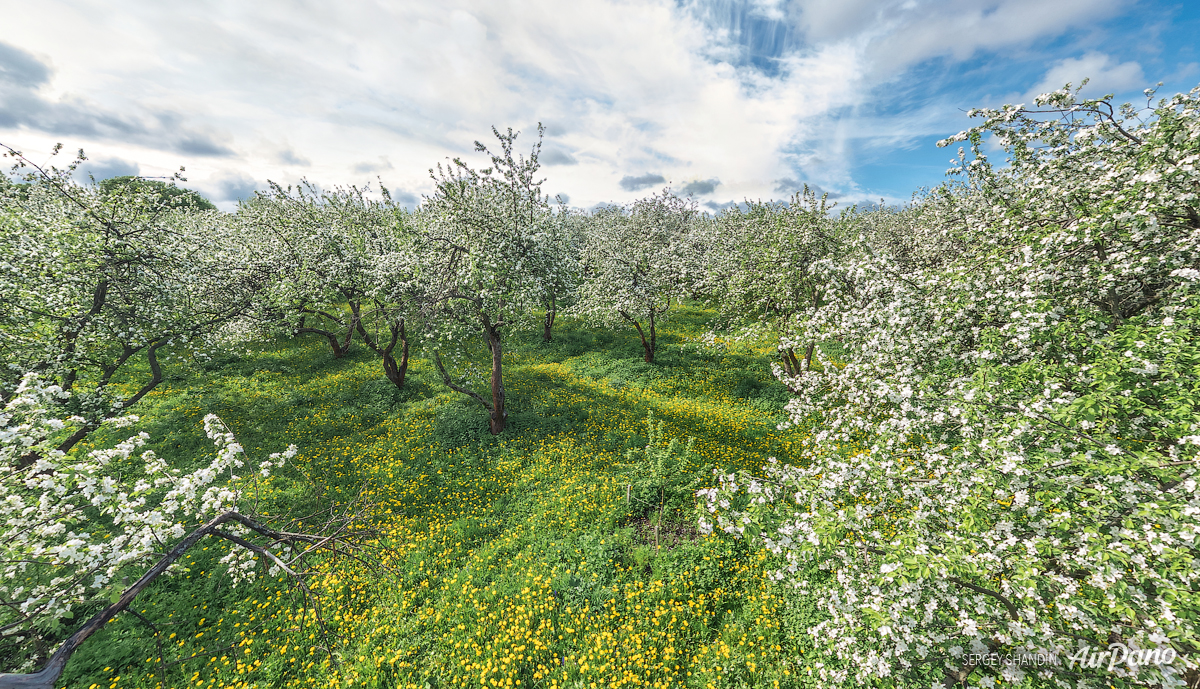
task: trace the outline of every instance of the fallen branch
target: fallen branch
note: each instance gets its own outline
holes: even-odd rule
[[[125,589],[118,600],[87,621],[56,650],[40,671],[27,674],[0,674],[0,689],[54,689],[72,654],[91,636],[119,614],[128,611],[149,624],[142,616],[129,608],[137,596],[186,552],[207,535],[227,540],[271,561],[295,581],[308,597],[316,597],[303,581],[304,573],[295,570],[267,549],[221,529],[223,525],[233,523],[239,524],[273,541],[272,545],[282,543],[303,543],[337,553],[336,545],[344,539],[275,531],[235,511],[229,511],[218,516],[193,531],[158,560],[137,582]],[[310,553],[315,547],[305,550]]]

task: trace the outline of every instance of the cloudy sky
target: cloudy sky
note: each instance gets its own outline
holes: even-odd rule
[[[903,201],[918,187],[939,183],[952,154],[933,143],[970,125],[963,111],[971,107],[1017,102],[1090,76],[1089,92],[1133,99],[1160,80],[1163,92],[1186,91],[1200,83],[1200,6],[1193,1],[1081,0],[514,0],[215,2],[172,3],[0,0],[0,142],[43,162],[55,143],[87,151],[89,170],[98,178],[122,174],[163,175],[186,165],[189,183],[228,210],[269,179],[288,184],[306,178],[320,185],[382,183],[411,205],[432,188],[428,169],[453,155],[481,163],[472,142],[491,139],[490,127],[520,129],[522,149],[534,144],[538,121],[547,127],[542,152],[544,190],[580,207],[626,201],[669,185],[713,209],[744,199],[786,198],[804,182],[848,203],[865,200]]]

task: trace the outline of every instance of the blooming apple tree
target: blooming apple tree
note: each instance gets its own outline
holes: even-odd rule
[[[645,362],[653,362],[657,346],[657,323],[665,317],[673,300],[682,295],[682,285],[687,282],[686,268],[695,262],[681,260],[679,253],[688,246],[683,240],[697,215],[695,204],[665,191],[634,202],[627,207],[611,206],[597,211],[582,249],[582,267],[577,312],[597,324],[614,325],[629,323],[638,331]]]
[[[255,237],[255,243],[277,276],[262,294],[263,327],[281,327],[295,334],[316,334],[327,340],[336,359],[349,352],[370,281],[370,263],[364,245],[366,234],[361,226],[370,214],[363,212],[359,190],[336,190],[328,194],[306,181],[295,188],[271,183],[269,192],[259,194],[239,207],[238,220],[248,235]]]
[[[366,293],[369,304],[357,312],[357,328],[362,339],[381,359],[386,377],[398,388],[403,388],[410,359],[410,346],[416,337],[424,331],[423,311],[430,302],[430,290],[420,270],[425,263],[427,247],[409,212],[391,203],[390,194],[384,189],[384,202],[365,201],[360,196],[358,202],[369,206],[374,219],[367,234],[365,244],[369,262],[369,281]]]
[[[513,152],[518,133],[493,130],[501,149],[495,154],[478,141],[475,150],[488,156],[492,166],[476,170],[460,159],[430,172],[437,188],[432,196],[425,199],[421,210],[427,242],[423,278],[430,291],[426,305],[431,336],[447,344],[468,337],[482,337],[490,355],[489,397],[485,397],[461,382],[453,381],[437,352],[435,362],[447,386],[480,402],[488,411],[490,432],[501,434],[507,423],[506,395],[503,380],[503,332],[512,326],[532,322],[534,309],[545,303],[553,288],[553,272],[565,269],[547,258],[544,239],[551,222],[548,200],[542,193],[537,175],[541,125],[538,140],[528,157]]]
[[[822,304],[827,277],[813,270],[818,261],[837,260],[844,252],[843,230],[853,224],[845,218],[840,222],[830,216],[831,206],[824,195],[820,198],[806,187],[787,204],[775,202],[749,202],[746,210],[730,209],[716,217],[707,227],[706,250],[693,253],[705,264],[696,271],[702,275],[703,291],[718,304],[725,322],[753,334],[765,334],[777,340],[795,335],[797,322]],[[817,343],[810,341],[802,344],[801,356],[793,346],[780,346],[780,356],[785,372],[791,377],[810,369]]]
[[[10,392],[23,371],[36,371],[69,393],[67,414],[85,419],[59,444],[62,451],[70,449],[116,410],[130,408],[163,380],[163,352],[201,354],[211,351],[222,328],[246,312],[253,296],[268,277],[232,224],[216,212],[177,209],[151,186],[131,184],[102,190],[94,185],[77,185],[70,176],[83,155],[65,169],[39,167],[15,150],[5,149],[25,183],[0,186],[0,341],[8,368],[2,375]],[[145,362],[149,374],[133,379],[129,369],[139,358]],[[112,384],[120,378],[134,383],[131,394],[124,394]],[[29,453],[24,462],[33,462],[37,455]]]
[[[256,236],[263,252],[270,256],[281,278],[268,289],[263,311],[284,316],[273,323],[295,334],[318,333],[328,341],[336,359],[347,354],[357,331],[364,343],[380,357],[386,377],[399,388],[403,388],[409,362],[411,330],[420,302],[421,287],[416,281],[416,236],[405,210],[393,204],[386,188],[381,189],[381,198],[372,198],[369,189],[353,187],[321,190],[307,183],[291,190],[273,184],[271,194],[264,194],[239,208],[239,215],[248,232]],[[270,329],[273,322],[268,315],[262,322]]]
[[[544,342],[552,342],[552,332],[560,307],[572,304],[577,298],[580,275],[580,252],[588,225],[589,218],[586,213],[571,209],[560,203],[560,207],[548,217],[534,237],[536,248],[534,255],[537,266],[534,271],[543,278],[540,290],[544,312],[542,337]]]
[[[1200,88],[1142,109],[1114,107],[1109,99],[1079,100],[1069,89],[1041,96],[1033,110],[1018,106],[971,112],[984,123],[950,139],[972,144],[953,170],[964,180],[917,202],[912,216],[881,218],[881,233],[863,233],[852,256],[815,265],[828,277],[829,292],[794,342],[841,340],[837,361],[817,351],[824,369],[800,376],[776,370],[798,394],[788,406],[792,423],[813,427],[801,462],[766,466],[764,476],[728,475],[704,494],[709,510],[700,527],[756,539],[782,558],[776,577],[819,599],[827,616],[812,635],[834,661],[812,667],[823,684],[851,686],[874,680],[979,684],[1031,681],[1067,687],[1175,686],[1196,680],[1200,646],[1200,394]],[[985,664],[985,654],[1056,653],[1057,665]],[[1169,650],[1174,663],[1110,661],[1109,644],[1120,644],[1134,659]],[[982,151],[989,135],[1008,152],[1008,166],[995,169]],[[924,229],[898,243],[891,230],[915,217]]]

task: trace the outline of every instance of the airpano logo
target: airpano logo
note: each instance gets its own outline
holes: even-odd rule
[[[1174,662],[1178,656],[1174,648],[1168,646],[1151,649],[1131,648],[1121,643],[1114,643],[1105,648],[1084,646],[1066,659],[1068,668],[1073,669],[1077,666],[1081,668],[1098,668],[1105,667],[1110,672],[1123,663],[1134,673],[1139,667],[1154,665],[1166,666]]]
[[[1175,649],[1169,646],[1147,649],[1130,647],[1122,643],[1112,643],[1107,648],[1086,646],[1080,648],[1067,657],[1052,651],[1016,654],[988,653],[965,653],[961,656],[970,666],[999,667],[1026,667],[1065,666],[1069,669],[1105,669],[1110,672],[1123,665],[1131,672],[1136,673],[1139,668],[1155,665],[1164,669],[1179,658]]]

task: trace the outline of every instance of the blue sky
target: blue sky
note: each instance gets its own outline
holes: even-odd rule
[[[631,200],[669,184],[712,210],[743,199],[786,198],[803,182],[827,191],[842,203],[906,200],[916,188],[940,183],[954,151],[935,148],[934,142],[969,126],[965,109],[1032,100],[1037,93],[1091,77],[1088,92],[1143,102],[1142,89],[1164,81],[1160,94],[1190,89],[1200,83],[1200,3],[1103,0],[635,0],[384,2],[81,2],[0,0],[0,141],[42,161],[55,143],[86,150],[96,177],[133,173],[161,176],[186,165],[190,185],[228,209],[269,179],[287,184],[305,178],[321,185],[383,183],[412,204],[431,189],[428,169],[454,155],[479,163],[472,142],[489,139],[491,126],[518,128],[529,146],[539,121],[548,127],[542,155],[545,189],[581,207]]]

